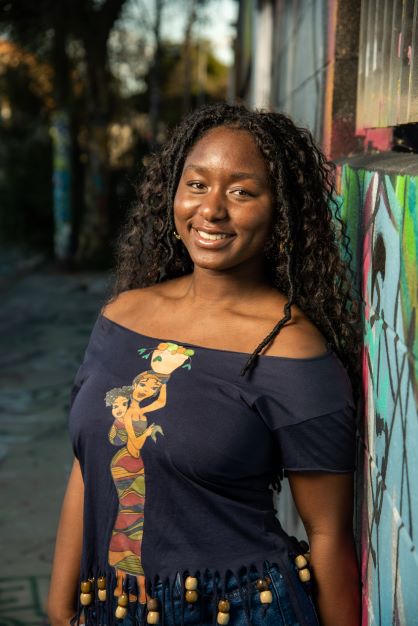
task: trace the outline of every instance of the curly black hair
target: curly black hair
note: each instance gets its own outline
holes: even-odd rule
[[[142,181],[137,190],[138,199],[132,207],[128,221],[119,238],[114,296],[123,291],[154,284],[193,272],[193,265],[184,244],[173,237],[174,226],[173,205],[175,195],[186,157],[194,144],[209,130],[222,125],[248,131],[252,136],[267,164],[272,191],[276,199],[275,210],[276,216],[271,242],[266,252],[267,265],[272,284],[288,297],[284,315],[251,355],[241,374],[252,367],[261,351],[267,347],[291,316],[291,305],[296,304],[320,330],[346,367],[352,382],[355,398],[360,396],[361,336],[359,299],[354,294],[354,274],[350,266],[352,258],[345,227],[335,195],[334,178],[335,166],[325,158],[307,129],[297,127],[287,115],[265,110],[250,110],[242,104],[217,103],[200,107],[183,119],[158,153],[151,156]]]

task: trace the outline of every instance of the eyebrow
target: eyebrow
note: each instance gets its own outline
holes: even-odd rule
[[[253,173],[241,171],[238,171],[231,174],[230,177],[232,180],[237,181],[247,179],[252,179],[258,182],[262,182],[262,178],[259,176]],[[184,168],[184,172],[189,169],[192,169],[197,172],[203,174],[209,172],[211,168],[208,168],[190,163]]]

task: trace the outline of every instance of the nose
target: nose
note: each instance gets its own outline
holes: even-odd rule
[[[227,215],[227,210],[225,200],[220,192],[214,191],[206,194],[199,209],[199,213],[205,220],[210,221],[216,221],[224,219]]]

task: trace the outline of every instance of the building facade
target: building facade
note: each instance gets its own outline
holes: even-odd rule
[[[417,330],[418,268],[418,0],[240,0],[234,81],[234,97],[254,107],[264,107],[287,113],[300,125],[308,127],[327,155],[338,164],[341,208],[350,239],[358,291],[361,298],[364,335],[363,358],[364,412],[358,434],[359,452],[356,492],[356,527],[363,588],[363,626],[418,626],[418,602],[416,588],[418,577],[418,490],[415,483],[418,475],[418,334]],[[293,533],[303,534],[288,492],[279,498],[280,517]]]

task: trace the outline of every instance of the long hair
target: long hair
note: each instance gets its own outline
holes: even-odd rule
[[[186,249],[173,235],[174,227],[173,207],[175,195],[186,157],[197,140],[214,127],[227,126],[248,131],[252,136],[267,164],[275,205],[275,221],[266,255],[268,271],[272,282],[287,298],[283,316],[253,352],[241,373],[242,375],[255,364],[257,357],[271,342],[291,316],[291,305],[296,304],[320,330],[346,367],[352,382],[356,400],[360,389],[361,333],[359,321],[359,303],[353,292],[353,274],[350,263],[349,239],[335,198],[334,177],[335,166],[329,162],[315,144],[309,130],[298,127],[284,114],[262,110],[251,111],[242,105],[217,104],[202,106],[186,117],[174,131],[158,153],[152,156],[137,191],[137,200],[133,205],[126,225],[119,238],[114,296],[123,291],[151,285],[193,272],[193,265]]]

